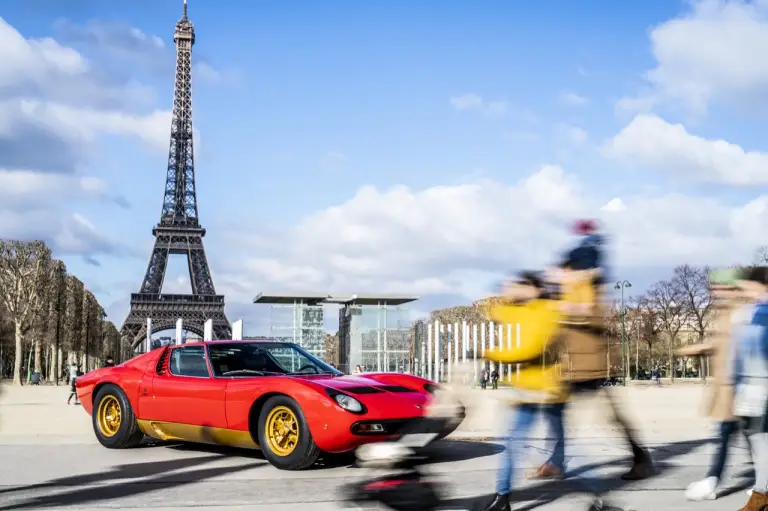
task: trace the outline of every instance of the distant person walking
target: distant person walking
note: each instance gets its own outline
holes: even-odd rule
[[[360,365],[356,365],[354,369],[354,374],[362,374],[363,372],[362,368]]]
[[[79,370],[77,365],[74,361],[69,368],[70,392],[67,402],[68,406],[70,404],[73,397],[74,397],[76,406],[79,402],[76,390],[76,381],[79,374]]]
[[[492,389],[496,390],[498,389],[498,385],[499,375],[495,368],[491,373],[491,375]]]
[[[481,376],[481,380],[480,381],[482,390],[486,390],[487,388],[487,383],[489,379],[489,373],[487,369],[483,369]]]

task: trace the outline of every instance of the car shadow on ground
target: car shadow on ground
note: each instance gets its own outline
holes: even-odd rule
[[[244,471],[255,467],[264,466],[266,462],[258,462],[231,466],[196,468],[209,463],[224,459],[224,455],[201,456],[201,457],[119,465],[110,470],[55,479],[44,483],[0,489],[3,501],[8,503],[0,506],[0,510],[35,509],[76,505],[85,507],[89,504],[139,495],[159,490],[190,485],[213,478]]]
[[[503,451],[504,447],[498,444],[478,441],[458,440],[441,440],[432,444],[423,450],[423,454],[429,458],[431,463],[447,463],[470,460],[494,455]],[[166,442],[154,441],[146,446],[164,447],[175,450],[193,452],[200,452],[253,459],[264,460],[264,457],[260,450],[235,448],[206,444],[197,444],[177,442]],[[356,468],[356,460],[353,452],[334,454],[322,454],[316,463],[307,470],[318,470],[347,467]]]
[[[606,495],[606,499],[610,505],[610,492],[626,489],[632,489],[637,483],[623,480],[619,478],[611,479],[584,477],[582,475],[603,467],[614,466],[618,463],[625,462],[629,465],[630,457],[623,460],[612,460],[606,463],[596,463],[585,465],[567,472],[568,479],[547,481],[524,487],[519,490],[514,490],[510,495],[510,502],[527,502],[534,501],[522,507],[516,507],[515,511],[529,511],[548,504],[568,495],[589,492],[588,489],[598,487]],[[670,460],[680,455],[688,453],[715,440],[711,439],[694,440],[677,442],[649,448],[655,462],[656,472],[654,478],[663,477],[672,467]],[[476,510],[483,509],[493,498],[493,494],[481,496],[446,500],[440,508],[454,510],[459,509]],[[622,511],[618,508],[605,507],[606,511],[612,510]],[[735,489],[727,494],[739,490]],[[724,497],[726,493],[719,496]]]

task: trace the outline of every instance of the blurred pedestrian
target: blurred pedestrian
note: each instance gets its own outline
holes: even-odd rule
[[[709,356],[712,380],[704,405],[704,413],[717,421],[719,434],[717,449],[711,466],[705,478],[692,483],[687,487],[686,496],[690,501],[713,500],[717,498],[717,489],[721,481],[729,450],[729,446],[735,433],[741,430],[739,419],[733,413],[734,394],[732,358],[734,347],[732,341],[734,330],[748,320],[742,309],[748,299],[738,286],[739,270],[728,269],[712,271],[709,277],[714,302],[713,307],[714,318],[712,326],[712,335],[706,343],[687,346],[675,351],[678,356]]]
[[[733,376],[732,381],[735,386],[733,413],[743,421],[750,443],[755,472],[755,483],[748,502],[740,511],[765,511],[768,507],[768,267],[750,268],[742,277],[738,287],[754,301],[743,309],[749,320],[743,325],[737,325],[734,339],[733,362]]]
[[[559,349],[564,372],[563,377],[570,385],[571,393],[594,395],[601,391],[607,399],[613,413],[613,421],[620,426],[633,454],[633,464],[629,471],[621,476],[625,480],[640,480],[651,476],[655,471],[650,454],[640,444],[627,418],[620,411],[610,388],[602,385],[612,369],[608,366],[607,347],[603,337],[606,333],[603,292],[603,284],[608,280],[604,250],[604,238],[599,234],[597,222],[589,220],[582,220],[575,223],[574,233],[581,237],[576,247],[568,252],[558,268],[551,269],[545,274],[549,284],[559,290],[561,310],[565,316],[560,329]],[[562,477],[562,463],[564,459],[563,416],[567,403],[552,410],[550,427],[555,435],[555,449],[550,459],[529,475],[535,479]]]
[[[502,454],[500,467],[497,473],[496,492],[491,502],[484,507],[482,511],[507,511],[511,509],[509,495],[514,485],[515,471],[524,443],[529,437],[537,416],[541,413],[545,417],[552,412],[554,406],[561,405],[567,398],[567,393],[555,376],[559,371],[559,367],[555,365],[544,369],[542,363],[545,345],[556,328],[556,323],[550,319],[560,316],[550,300],[541,299],[544,291],[538,279],[522,278],[516,286],[517,297],[524,296],[525,298],[517,309],[524,309],[523,313],[531,320],[530,329],[524,329],[528,334],[523,340],[520,348],[492,350],[486,352],[487,358],[493,363],[520,362],[520,377],[514,380],[515,391],[510,394],[509,401],[511,405],[505,439],[505,450]],[[491,374],[493,388],[497,388],[497,375],[495,369]],[[527,353],[519,360],[515,358],[520,351]]]

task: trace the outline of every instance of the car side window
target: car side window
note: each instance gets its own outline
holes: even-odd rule
[[[205,350],[203,346],[192,346],[186,347],[182,346],[173,348],[171,354],[169,368],[171,374],[178,376],[201,377],[210,377],[205,355]]]

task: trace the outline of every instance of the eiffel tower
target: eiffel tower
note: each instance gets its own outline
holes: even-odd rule
[[[174,328],[180,317],[185,329],[202,337],[205,320],[212,319],[214,338],[226,339],[231,337],[231,327],[224,311],[224,296],[216,294],[202,240],[207,231],[199,224],[195,183],[191,89],[191,57],[195,36],[194,27],[187,17],[187,1],[184,0],[183,15],[175,27],[174,40],[176,47],[176,66],[173,111],[165,190],[160,222],[153,229],[155,243],[139,293],[131,294],[131,308],[122,328],[122,338],[135,350],[146,339],[147,318],[151,318],[153,332]],[[185,254],[187,258],[192,293],[188,295],[161,293],[170,254]]]

